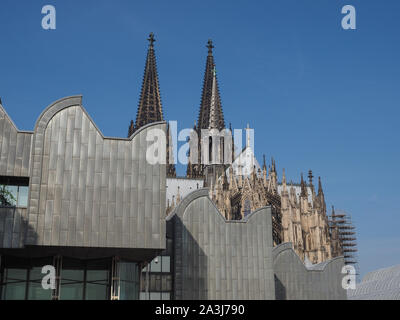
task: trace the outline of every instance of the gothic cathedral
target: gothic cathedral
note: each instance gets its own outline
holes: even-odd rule
[[[167,215],[171,212],[188,193],[204,186],[209,189],[209,196],[226,220],[246,219],[247,215],[264,206],[272,206],[273,238],[275,245],[285,242],[291,242],[295,251],[303,261],[314,264],[322,262],[343,254],[336,228],[328,219],[326,204],[321,179],[318,177],[318,192],[314,188],[312,171],[308,171],[308,183],[304,181],[302,173],[300,183],[287,182],[284,169],[280,183],[274,158],[268,167],[264,156],[262,168],[258,163],[247,136],[245,147],[239,152],[232,146],[231,161],[205,163],[200,160],[203,145],[200,141],[195,146],[196,150],[191,149],[189,153],[195,152],[199,158],[196,164],[189,161],[185,177],[177,177],[174,163],[170,162],[172,150],[171,135],[167,128]],[[201,130],[229,131],[230,135],[225,136],[220,149],[224,150],[223,144],[230,142],[234,145],[231,130],[226,128],[218,84],[213,53],[213,42],[209,40],[199,115],[193,130],[201,137]],[[154,35],[150,33],[149,44],[139,104],[135,122],[131,120],[128,136],[132,135],[137,129],[151,122],[164,121],[154,47]],[[210,142],[210,151],[213,143]]]

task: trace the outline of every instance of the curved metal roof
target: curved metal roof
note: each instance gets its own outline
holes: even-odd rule
[[[363,278],[362,282],[357,284],[355,290],[348,290],[348,299],[355,300],[400,300],[400,265],[398,265],[391,267],[377,270],[369,273]]]

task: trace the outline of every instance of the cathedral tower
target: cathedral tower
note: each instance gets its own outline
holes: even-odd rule
[[[131,134],[138,129],[146,124],[164,120],[161,100],[155,54],[154,47],[155,38],[153,33],[150,33],[149,40],[148,38],[149,44],[145,68],[140,98],[137,112],[135,125],[131,122],[129,133]]]
[[[149,44],[146,61],[139,103],[135,122],[131,120],[128,131],[128,138],[138,129],[152,122],[164,121],[160,92],[157,68],[154,46],[155,39],[153,33],[150,33],[148,40]],[[167,154],[167,176],[173,177],[176,176],[176,171],[175,166],[172,162],[170,165],[170,156],[172,153],[172,143],[168,125],[167,132],[167,144],[166,148]]]
[[[223,173],[226,167],[223,163],[224,144],[225,140],[219,134],[224,132],[225,124],[221,103],[214,59],[213,54],[213,44],[210,39],[207,45],[208,53],[203,83],[201,102],[197,125],[194,128],[198,137],[198,164],[188,163],[187,176],[192,178],[197,177],[204,177],[205,181],[205,186],[215,185],[216,181]],[[204,165],[202,155],[202,130],[213,130],[216,134],[209,138],[208,151],[208,155],[209,163]],[[217,158],[221,161],[217,163],[211,162],[214,156],[213,152],[217,152],[221,155]],[[216,144],[219,148],[213,148]],[[212,139],[222,139],[217,141]],[[231,136],[229,141],[232,141]]]

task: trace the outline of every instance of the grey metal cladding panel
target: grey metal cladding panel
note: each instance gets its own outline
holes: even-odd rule
[[[208,189],[203,189],[194,192],[185,198],[179,205],[172,216],[167,217],[175,223],[175,294],[177,299],[275,299],[274,284],[267,281],[273,281],[272,250],[272,233],[270,208],[263,208],[253,213],[247,221],[226,221],[208,197]],[[264,265],[266,260],[271,264],[261,268],[262,277],[254,269]],[[267,242],[263,243],[263,233],[266,233]],[[251,271],[252,275],[247,274]]]
[[[22,248],[25,235],[25,231],[27,227],[27,218],[26,220],[27,209],[21,208],[0,208],[0,248]]]
[[[28,176],[29,161],[31,144],[32,133],[26,132],[19,132],[1,106],[0,108],[0,175],[17,176]]]
[[[165,176],[158,173],[165,171],[165,164],[152,165],[146,161],[145,153],[150,142],[146,141],[147,133],[154,128],[166,131],[165,123],[155,123],[142,128],[129,139],[118,139],[104,138],[80,104],[80,98],[75,97],[69,102],[61,100],[62,107],[55,104],[44,112],[37,123],[34,135],[34,148],[32,156],[36,165],[30,164],[33,169],[31,181],[37,181],[40,190],[44,187],[45,192],[31,192],[29,219],[31,226],[27,244],[44,245],[61,245],[86,247],[90,246],[165,249],[165,200]],[[38,221],[43,221],[42,229],[38,227]],[[141,178],[144,186],[138,186]]]
[[[341,286],[341,282],[344,275],[340,273],[344,262],[342,257],[332,259],[327,262],[321,270],[314,270],[306,269],[303,263],[292,248],[290,243],[285,243],[278,246],[273,249],[274,268],[274,272],[282,287],[284,299],[290,300],[309,299],[327,300],[338,299],[346,299],[346,293]]]

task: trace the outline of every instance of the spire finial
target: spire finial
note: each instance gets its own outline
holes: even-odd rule
[[[130,125],[128,131],[128,138],[133,134],[135,130],[134,126],[134,122],[135,121],[131,120]]]
[[[211,39],[209,39],[208,42],[207,46],[209,55],[212,55],[213,52],[212,51],[213,47],[214,49],[213,43]]]
[[[318,194],[322,194],[323,192],[322,184],[321,181],[321,177],[318,177]]]
[[[263,156],[263,170],[266,170],[267,169],[266,162],[266,157],[264,153]]]
[[[301,173],[301,192],[300,197],[307,197],[308,192],[307,191],[306,185],[303,178],[303,173]]]
[[[152,31],[149,36],[148,40],[150,44],[150,47],[153,47],[154,42],[156,41],[154,37],[154,33]]]
[[[313,179],[313,177],[312,170],[309,170],[308,175],[309,180],[309,184],[312,185]]]

